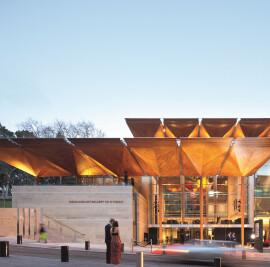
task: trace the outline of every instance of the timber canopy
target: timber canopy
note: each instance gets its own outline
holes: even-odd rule
[[[123,177],[126,170],[129,176],[175,177],[179,175],[200,177],[205,176],[224,176],[243,177],[252,175],[266,162],[270,159],[270,119],[208,119],[191,119],[126,119],[127,124],[133,134],[134,138],[86,138],[16,138],[0,139],[0,160],[37,177],[48,177],[78,175],[110,175]]]

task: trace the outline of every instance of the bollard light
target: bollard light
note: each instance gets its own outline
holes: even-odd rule
[[[17,244],[22,244],[22,236],[21,235],[17,235]]]
[[[9,241],[0,241],[0,257],[9,257]]]
[[[219,257],[215,257],[214,260],[214,267],[221,267],[221,258]]]
[[[85,250],[90,250],[90,241],[85,241]]]
[[[61,262],[68,262],[69,260],[69,247],[67,246],[61,246]]]

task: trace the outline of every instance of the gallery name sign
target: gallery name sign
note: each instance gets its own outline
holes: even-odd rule
[[[107,204],[122,204],[125,202],[123,201],[114,200],[112,201],[105,200],[107,201],[103,200],[95,200],[97,201],[93,200],[72,200],[68,202],[71,204],[90,204],[88,203],[95,204],[104,204],[102,203]]]

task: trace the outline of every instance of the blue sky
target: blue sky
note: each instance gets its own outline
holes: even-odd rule
[[[82,119],[91,120],[98,127],[105,131],[107,137],[129,137],[130,133],[123,118],[147,117],[152,118],[221,117],[270,117],[270,104],[270,1],[234,1],[181,0],[171,1],[119,1],[115,0],[99,1],[38,0],[26,1],[0,0],[0,122],[11,130],[16,130],[16,124],[30,117],[49,123],[56,118],[75,122]]]

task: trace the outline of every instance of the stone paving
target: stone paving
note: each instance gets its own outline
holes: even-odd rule
[[[83,243],[74,243],[76,242],[70,243],[39,243],[35,240],[25,239],[23,239],[22,245],[18,245],[19,246],[35,247],[46,248],[51,248],[60,249],[61,246],[69,246],[70,251],[71,250],[84,250],[85,248],[85,244]],[[125,246],[125,253],[132,253],[132,249],[134,253],[137,252],[151,253],[151,246],[149,245],[146,247],[140,247],[136,246],[132,248],[131,246]],[[91,244],[90,242],[90,250],[93,251],[100,252],[104,252],[106,251],[106,247],[105,243],[103,244]],[[14,237],[0,237],[0,241],[9,241],[9,243],[13,245],[17,245],[17,241],[18,240]],[[153,251],[161,248],[161,246],[153,245]]]
[[[46,258],[46,251],[53,249],[53,251],[59,251],[61,246],[65,245],[69,246],[70,252],[78,253],[85,252],[84,243],[37,243],[37,241],[27,239],[23,239],[23,244],[18,246],[15,237],[0,237],[0,241],[9,241],[13,251],[26,249],[30,250],[31,248],[40,249],[45,252],[45,256],[29,256],[29,254],[17,253],[10,253],[10,257],[4,258],[0,258],[0,266],[19,266],[23,267],[30,266],[36,266],[40,267],[47,266],[73,266],[75,264],[81,267],[88,266],[96,266],[98,267],[109,266],[104,263],[103,255],[106,249],[105,244],[90,244],[90,252],[96,253],[102,256],[99,258],[91,258],[76,256],[73,259],[70,254],[70,261],[67,263],[61,263],[59,258],[51,256]],[[270,253],[269,249],[265,250],[269,253],[261,254],[250,248],[244,247],[247,253],[246,255],[247,261],[259,262],[265,266],[270,266]],[[124,255],[128,256],[140,251],[144,252],[146,257],[151,255],[151,247],[134,247],[132,253],[132,247],[125,246],[125,250]],[[144,263],[144,267],[163,266],[176,266],[176,263],[160,263],[157,261],[150,262],[149,260]],[[134,260],[135,254],[132,261],[129,257],[124,257],[121,263],[122,266],[136,266],[136,261]],[[153,246],[153,251],[161,249],[161,246]],[[177,266],[200,266],[198,265],[189,265],[177,264]],[[260,266],[256,264],[255,266]]]
[[[76,265],[82,267],[96,266],[97,267],[108,267],[109,265],[105,263],[100,260],[84,259],[80,259],[72,260],[71,258],[69,262],[60,262],[60,260],[56,259],[47,259],[35,257],[23,256],[14,255],[7,258],[0,258],[0,266],[17,267],[34,267],[39,266],[37,267],[64,266],[72,266]],[[148,267],[160,266],[173,267],[177,266],[181,267],[202,267],[199,265],[169,264],[161,263],[153,263],[145,262],[143,266]],[[131,266],[135,267],[136,266],[136,262],[129,262],[123,261],[119,264],[122,266]]]

